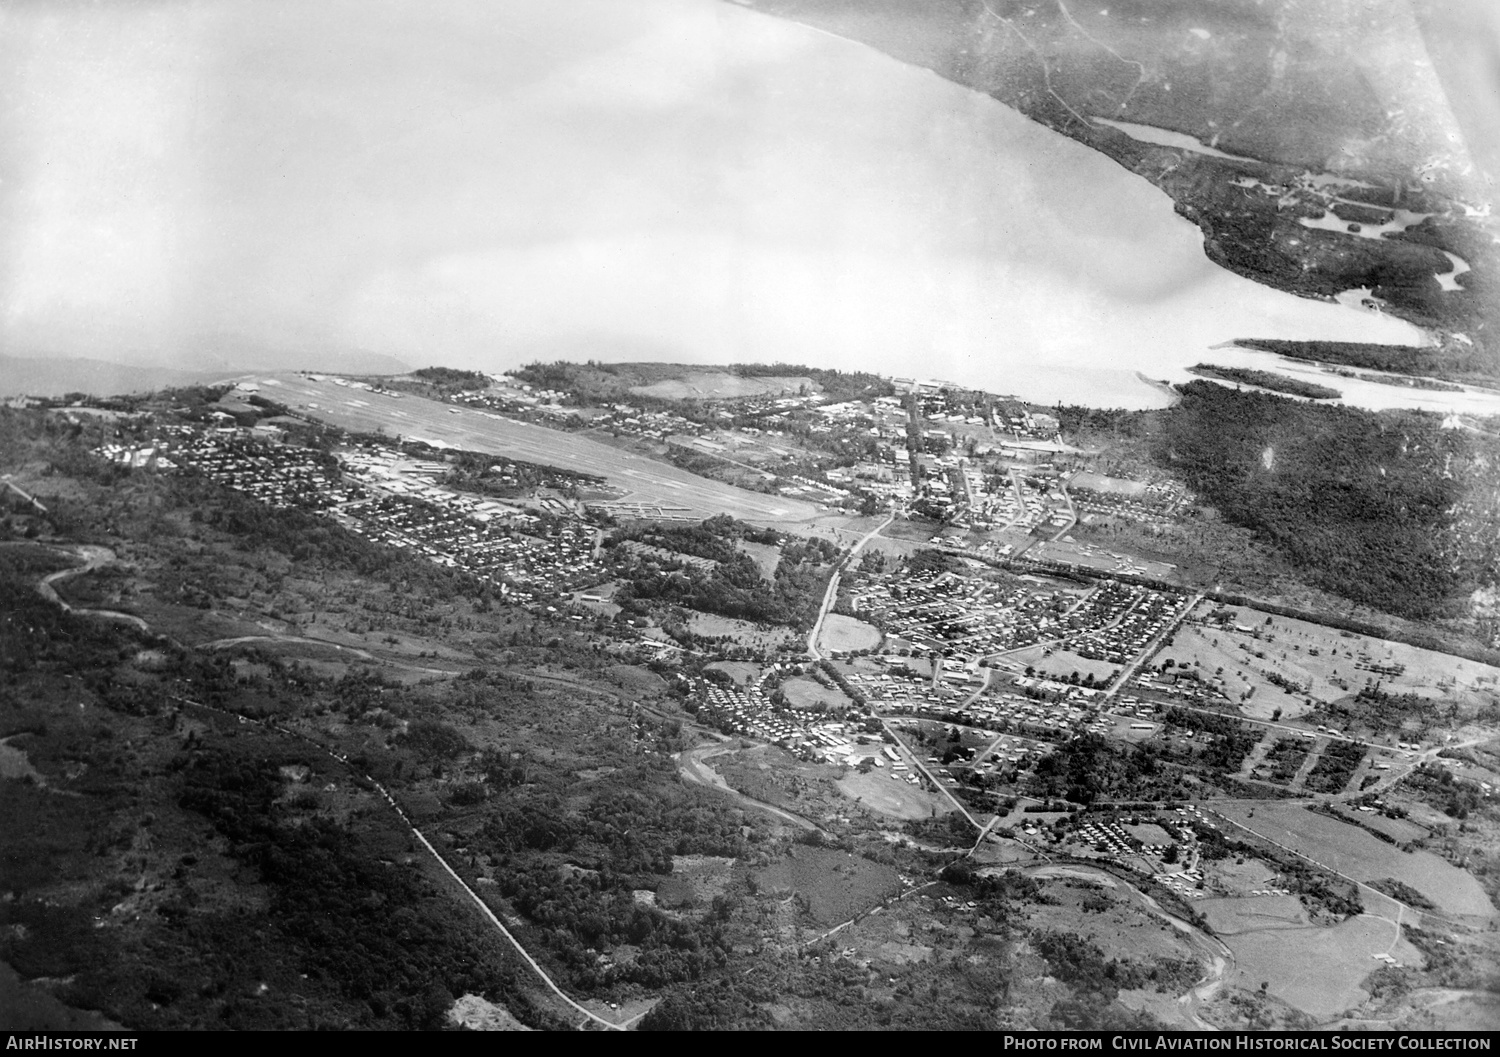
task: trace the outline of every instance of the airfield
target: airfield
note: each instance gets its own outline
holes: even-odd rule
[[[760,494],[713,481],[661,462],[626,452],[576,434],[550,429],[473,408],[451,405],[408,394],[395,397],[290,373],[254,377],[265,396],[303,415],[356,432],[384,432],[387,436],[486,453],[602,477],[622,494],[605,505],[618,514],[698,520],[724,513],[753,524],[782,527],[812,519],[822,511],[814,504],[781,496]]]

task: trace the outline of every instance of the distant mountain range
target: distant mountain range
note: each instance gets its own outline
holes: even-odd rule
[[[411,369],[408,364],[384,354],[356,352],[318,352],[299,357],[287,353],[257,354],[232,357],[221,354],[204,357],[201,368],[188,369],[166,366],[113,363],[95,359],[63,357],[25,358],[0,355],[0,396],[61,396],[75,391],[99,396],[148,391],[164,388],[207,383],[258,370],[310,369],[358,374],[403,374]]]

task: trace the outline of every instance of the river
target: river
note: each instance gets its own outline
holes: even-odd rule
[[[319,351],[387,354],[407,363],[502,370],[540,359],[793,362],[942,378],[1038,401],[1158,407],[1170,398],[1147,383],[1204,359],[1208,347],[1244,337],[1422,343],[1417,329],[1377,313],[1297,298],[1228,273],[1205,258],[1200,232],[1155,188],[1105,157],[984,96],[855,43],[718,0],[512,0],[498,6],[393,0],[350,16],[343,6],[224,0],[211,5],[117,5],[67,16],[16,6],[14,76],[0,63],[0,87],[27,104],[0,108],[15,129],[26,214],[15,235],[14,281],[0,281],[0,344],[196,369],[206,362],[242,363],[256,349],[304,364]]]
[[[653,128],[627,150],[597,152],[599,178],[616,186],[648,156],[666,148],[674,183],[691,181],[671,224],[623,232],[578,231],[566,252],[554,246],[503,270],[536,298],[506,298],[507,325],[525,359],[543,349],[603,359],[641,358],[643,348],[663,350],[662,359],[792,361],[950,380],[1041,401],[1136,407],[1163,406],[1170,398],[1138,377],[1178,379],[1215,344],[1250,336],[1423,343],[1420,331],[1393,318],[1291,296],[1226,272],[1205,258],[1198,228],[1175,213],[1169,198],[1104,156],[1024,118],[1006,106],[863,46],[727,5],[672,1],[640,17],[710,43],[720,68],[738,72],[732,87],[711,76],[698,94],[676,98],[661,117],[666,128],[713,105],[725,122],[667,147]],[[486,357],[490,370],[514,366],[511,352]],[[566,287],[568,311],[558,302],[557,288]]]

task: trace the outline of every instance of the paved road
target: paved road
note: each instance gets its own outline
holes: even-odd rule
[[[1129,681],[1140,667],[1154,655],[1164,641],[1175,632],[1185,618],[1205,598],[1205,592],[1199,591],[1193,598],[1173,619],[1169,621],[1125,667],[1111,684],[1100,701],[1101,708],[1109,702]]]
[[[840,569],[836,568],[831,576],[823,598],[818,616],[808,635],[807,645],[808,651],[815,661],[823,657],[816,644],[822,625],[836,598],[840,577]],[[840,567],[848,565],[868,543],[895,520],[895,515],[890,513],[884,521],[862,537],[853,546]]]

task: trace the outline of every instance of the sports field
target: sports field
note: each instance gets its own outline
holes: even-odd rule
[[[1069,483],[1071,488],[1091,490],[1095,492],[1117,494],[1134,497],[1146,493],[1147,486],[1144,482],[1102,475],[1087,471],[1076,474]]]
[[[445,404],[412,395],[397,398],[286,373],[262,378],[264,395],[302,414],[354,431],[368,432],[503,456],[602,477],[625,493],[616,503],[627,508],[641,507],[645,516],[671,516],[700,519],[724,513],[755,524],[780,526],[813,518],[820,510],[813,504],[781,496],[762,495],[703,478],[672,466],[599,443],[588,438],[511,419],[477,409]]]
[[[837,614],[828,614],[819,632],[819,646],[826,650],[847,651],[873,648],[880,644],[881,634],[878,628],[857,619]]]

